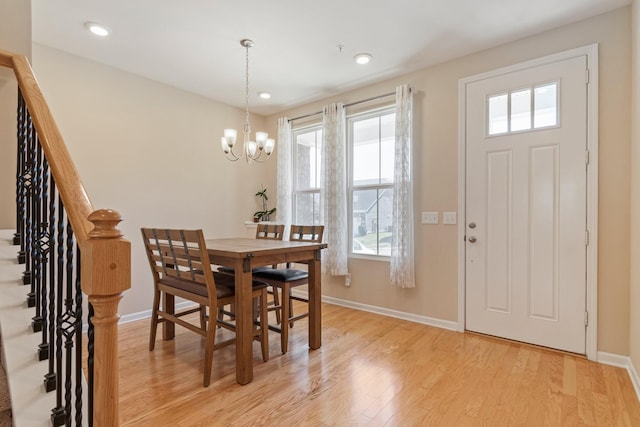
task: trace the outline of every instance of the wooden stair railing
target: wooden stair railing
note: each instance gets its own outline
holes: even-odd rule
[[[121,220],[120,214],[112,210],[95,210],[91,203],[26,57],[0,50],[0,66],[13,69],[18,85],[18,167],[16,180],[17,226],[14,244],[21,244],[19,260],[27,265],[24,282],[32,286],[28,301],[36,310],[33,326],[34,332],[42,331],[43,339],[39,353],[41,360],[49,358],[51,367],[55,369],[53,349],[55,336],[57,357],[63,353],[62,342],[73,332],[80,336],[82,321],[81,300],[73,302],[70,294],[74,280],[78,285],[78,295],[86,294],[89,302],[89,335],[88,339],[89,375],[89,420],[84,424],[78,408],[75,417],[76,425],[117,426],[119,422],[118,402],[119,398],[118,339],[117,327],[119,302],[124,291],[131,287],[131,265],[130,244],[116,227]],[[74,419],[70,408],[70,384],[63,385],[56,370],[43,380],[47,389],[56,388],[57,380],[58,407],[52,410],[52,423],[56,424]],[[64,350],[71,354],[72,340],[67,338]],[[54,262],[53,245],[58,249],[57,267]],[[70,355],[66,362],[70,371],[72,364]],[[81,400],[76,396],[76,405],[82,406]],[[62,365],[61,359],[56,359],[56,364]]]

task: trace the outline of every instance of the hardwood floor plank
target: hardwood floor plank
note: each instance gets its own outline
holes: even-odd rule
[[[306,321],[298,321],[291,330],[289,352],[280,354],[279,336],[273,332],[270,337],[270,360],[263,364],[258,343],[254,344],[254,381],[242,387],[235,382],[235,348],[231,346],[214,352],[211,386],[202,388],[203,339],[192,332],[177,327],[175,340],[163,341],[159,335],[154,352],[148,352],[148,320],[120,326],[120,405],[122,426],[283,426],[497,426],[510,425],[589,426],[640,425],[640,405],[626,371],[593,363],[582,358],[516,343],[450,331],[327,304],[323,308],[323,346],[317,350],[309,350]],[[231,332],[219,330],[220,338]]]

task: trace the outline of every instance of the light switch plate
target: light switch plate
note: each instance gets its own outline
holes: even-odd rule
[[[438,224],[438,212],[422,212],[421,218],[422,220],[422,224]]]
[[[457,213],[455,212],[443,212],[443,224],[456,224],[457,222]]]

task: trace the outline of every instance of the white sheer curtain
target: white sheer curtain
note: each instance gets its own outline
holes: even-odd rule
[[[278,121],[277,170],[277,193],[276,216],[278,222],[284,225],[287,230],[292,221],[292,145],[292,134],[291,123],[287,117],[280,117]]]
[[[328,105],[323,108],[323,137],[320,198],[321,202],[321,217],[325,228],[324,235],[328,248],[324,251],[322,266],[324,273],[336,276],[348,274],[348,228],[346,158],[345,125],[345,111],[342,103]]]
[[[407,85],[403,85],[396,88],[396,111],[395,144],[394,185],[393,210],[393,226],[392,235],[390,273],[391,285],[403,288],[415,288],[414,265],[413,212],[413,203],[411,166],[412,160],[412,122],[413,98],[411,88]]]

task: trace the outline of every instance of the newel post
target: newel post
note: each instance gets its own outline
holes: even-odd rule
[[[94,310],[93,324],[94,328],[94,359],[93,418],[95,427],[110,426],[117,426],[119,422],[119,412],[118,408],[119,394],[118,333],[118,305],[124,291],[131,287],[131,249],[129,241],[122,238],[122,234],[116,227],[122,219],[118,212],[111,210],[98,210],[89,215],[88,220],[94,225],[94,229],[88,233],[88,239],[81,246],[82,255],[81,278],[82,288]]]

